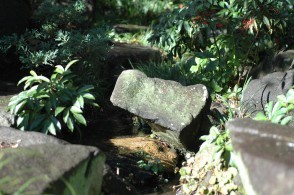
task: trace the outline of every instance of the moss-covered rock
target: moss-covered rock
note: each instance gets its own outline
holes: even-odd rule
[[[189,86],[182,86],[181,84],[174,81],[166,80],[155,78],[149,78],[143,73],[137,70],[128,70],[123,72],[119,77],[111,97],[111,100],[114,105],[122,108],[147,120],[154,130],[173,145],[180,148],[185,147],[189,149],[195,148],[197,136],[202,120],[202,115],[209,109],[209,95],[206,87],[200,84]]]

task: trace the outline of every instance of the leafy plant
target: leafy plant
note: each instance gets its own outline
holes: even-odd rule
[[[25,30],[27,31],[20,35],[13,34],[1,37],[0,42],[0,50],[5,53],[14,51],[19,57],[20,62],[24,65],[21,68],[32,69],[38,73],[46,74],[46,71],[51,70],[54,64],[65,64],[69,61],[76,59],[79,59],[79,65],[75,67],[74,71],[78,72],[79,74],[85,81],[90,82],[97,87],[103,73],[103,62],[108,48],[108,43],[109,39],[107,35],[108,28],[104,27],[88,28],[89,24],[86,12],[86,1],[78,0],[62,3],[56,0],[44,0],[36,11],[35,11],[32,19],[34,24],[34,28]]]
[[[229,136],[229,131],[227,130],[219,130],[217,127],[213,126],[210,130],[209,135],[202,136],[200,139],[204,141],[206,141],[201,145],[200,150],[210,144],[215,146],[215,149],[213,155],[213,161],[216,163],[220,163],[221,160],[223,160],[223,162],[227,167],[230,163],[231,165],[231,157],[232,147],[231,140]]]
[[[260,112],[256,115],[255,120],[270,121],[273,123],[281,124],[282,125],[286,125],[291,121],[293,120],[293,116],[289,115],[290,112],[294,110],[294,89],[290,89],[287,93],[286,95],[281,95],[277,96],[277,102],[275,103],[271,101],[265,105],[265,108],[264,113]]]
[[[213,0],[206,1],[198,0],[189,1],[180,8],[166,14],[153,29],[153,34],[149,40],[164,49],[172,57],[177,57],[182,58],[184,53],[191,53],[195,59],[191,66],[190,70],[201,83],[205,84],[217,93],[226,92],[229,87],[239,83],[243,72],[246,66],[253,66],[260,60],[258,57],[260,52],[270,50],[279,50],[284,47],[293,47],[293,34],[291,30],[291,23],[294,17],[293,6],[289,0],[279,0],[278,2],[271,0],[244,0],[246,1],[226,0],[223,1]]]
[[[27,76],[20,80],[18,84],[24,83],[24,91],[17,95],[12,97],[8,106],[11,113],[17,116],[16,125],[20,130],[37,131],[45,133],[50,133],[54,135],[61,131],[63,126],[66,125],[69,130],[73,132],[75,129],[79,129],[79,125],[86,125],[86,120],[83,115],[83,109],[86,104],[97,106],[99,106],[94,102],[95,98],[90,91],[94,89],[92,85],[82,85],[78,84],[76,75],[69,68],[77,61],[75,60],[68,63],[64,69],[61,65],[55,66],[54,72],[49,79],[44,76],[37,75],[35,71],[30,71],[31,76]]]
[[[155,159],[151,160],[150,158],[147,162],[143,160],[138,161],[137,164],[140,168],[142,168],[146,170],[151,170],[153,173],[158,174],[162,172],[163,172],[163,166],[160,160],[160,159],[155,158],[157,159]]]

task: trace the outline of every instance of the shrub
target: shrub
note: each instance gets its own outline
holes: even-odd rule
[[[69,130],[73,132],[75,129],[79,129],[79,125],[86,125],[86,120],[83,115],[83,109],[86,104],[97,106],[94,102],[95,98],[90,92],[94,87],[91,85],[78,85],[76,74],[75,76],[69,68],[77,61],[72,61],[64,68],[60,65],[55,66],[55,70],[49,79],[44,76],[37,75],[35,71],[30,71],[31,76],[27,76],[20,80],[19,84],[25,82],[24,91],[17,95],[11,98],[8,108],[16,117],[16,126],[21,130],[36,131],[56,135],[56,133],[61,131],[63,126],[66,125]]]
[[[0,50],[6,52],[14,50],[19,57],[20,60],[23,65],[23,68],[32,69],[43,74],[55,64],[65,64],[69,61],[76,59],[79,59],[79,64],[75,67],[75,71],[87,82],[90,82],[97,86],[102,74],[102,68],[105,55],[108,49],[108,42],[107,29],[106,27],[94,28],[85,28],[90,25],[87,18],[86,11],[86,2],[81,0],[71,1],[71,3],[58,3],[58,1],[44,0],[35,12],[32,19],[35,26],[33,29],[28,29],[24,34],[20,35],[13,34],[9,36],[5,36],[0,39]]]
[[[156,44],[168,52],[170,57],[180,57],[187,52],[194,56],[186,62],[192,62],[190,71],[194,74],[198,81],[205,84],[216,92],[225,92],[229,86],[232,86],[239,82],[246,66],[253,66],[260,60],[258,54],[264,51],[272,50],[277,51],[287,47],[289,48],[293,47],[293,33],[291,29],[294,18],[293,6],[289,0],[281,0],[277,1],[271,0],[248,0],[244,1],[232,0],[223,0],[225,1],[211,0],[206,1],[198,0],[189,1],[182,7],[166,14],[153,29],[153,34],[149,40],[154,44]]]

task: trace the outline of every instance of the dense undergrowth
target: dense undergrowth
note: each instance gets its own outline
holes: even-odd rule
[[[228,130],[224,128],[224,123],[233,118],[240,118],[249,116],[240,105],[241,95],[249,81],[248,77],[250,70],[259,64],[265,56],[274,54],[282,50],[293,49],[293,25],[294,17],[293,6],[290,0],[222,0],[206,0],[177,1],[167,0],[153,1],[108,0],[96,1],[92,13],[88,14],[86,1],[55,1],[43,0],[35,11],[32,20],[34,25],[23,34],[6,36],[0,39],[0,48],[2,52],[8,52],[12,50],[17,54],[24,68],[32,70],[31,75],[23,80],[30,89],[21,93],[13,98],[9,108],[18,116],[18,127],[22,129],[41,131],[45,133],[56,134],[56,130],[60,131],[62,126],[74,132],[80,124],[86,125],[86,120],[83,115],[84,99],[94,103],[95,98],[99,100],[100,84],[103,80],[103,68],[107,52],[111,47],[110,40],[154,45],[160,48],[165,55],[165,59],[160,63],[150,62],[143,63],[134,66],[150,76],[177,81],[184,85],[200,83],[204,84],[210,89],[212,100],[225,106],[225,112],[218,117],[218,124],[212,127],[209,134],[201,138],[204,142],[199,151],[213,148],[213,154],[202,167],[194,164],[195,156],[190,154],[180,171],[181,176],[179,189],[187,194],[226,194],[239,191],[233,179],[238,175],[237,167],[232,157],[233,151]],[[294,109],[294,94],[292,89],[284,96],[279,96],[277,104],[272,102],[267,105],[264,113],[256,116],[256,120],[266,120],[285,125],[293,118],[287,114]],[[117,23],[128,23],[144,25],[151,25],[146,32],[120,34],[110,29],[111,25]],[[206,186],[202,182],[209,171],[213,172]],[[78,60],[71,70],[64,66],[73,60]],[[89,92],[94,86],[93,94]],[[79,74],[79,79],[73,75]],[[37,90],[42,85],[43,90]],[[59,99],[55,103],[52,99]],[[57,78],[60,73],[63,77]]]

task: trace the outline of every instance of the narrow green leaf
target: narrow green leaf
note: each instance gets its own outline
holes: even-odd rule
[[[94,89],[94,86],[92,85],[86,85],[84,86],[79,89],[78,90],[78,94],[79,94],[90,91],[90,90]]]
[[[23,78],[18,82],[17,86],[18,85],[19,85],[25,81],[27,81],[30,77],[31,79],[31,76],[27,76]]]
[[[71,106],[70,110],[74,115],[74,113],[78,114],[82,113],[82,111],[79,107],[73,106]]]
[[[293,121],[293,117],[292,116],[288,116],[284,118],[283,118],[280,124],[283,125],[287,125],[292,119]]]
[[[74,60],[70,62],[66,65],[66,66],[64,70],[67,71],[72,65],[78,61],[79,60]]]
[[[86,121],[82,114],[73,113],[74,118],[81,124],[85,125],[86,127]]]
[[[265,16],[263,16],[263,21],[266,25],[268,28],[269,30],[270,28],[270,23],[269,19]]]
[[[67,121],[66,125],[67,123],[67,127],[71,130],[72,133],[74,130],[74,124],[72,119],[70,118],[72,117],[68,117]]]
[[[47,78],[43,76],[37,76],[37,79],[39,79],[45,82],[50,83],[50,80]]]
[[[84,100],[83,96],[79,95],[81,96],[78,96],[77,100],[79,103],[81,108],[84,108]]]
[[[37,77],[38,76],[35,71],[31,70],[30,73],[32,76]]]
[[[69,116],[69,108],[66,108],[63,113],[63,119],[64,123],[67,123]]]
[[[86,93],[82,95],[83,97],[83,98],[91,100],[95,100],[95,98],[92,94],[88,93]]]
[[[65,108],[66,107],[57,107],[55,110],[55,116],[54,114],[55,117],[59,115]]]

